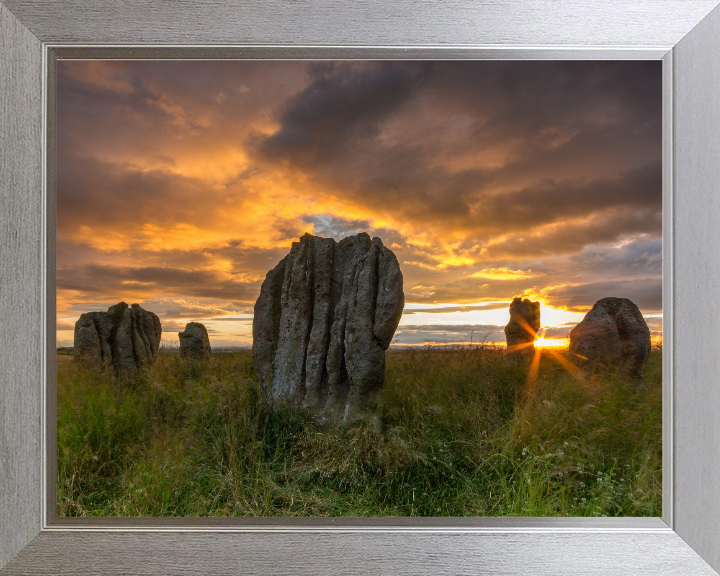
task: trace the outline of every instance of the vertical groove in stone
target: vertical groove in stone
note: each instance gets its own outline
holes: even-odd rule
[[[357,265],[353,281],[350,303],[348,307],[345,340],[345,359],[350,380],[350,388],[355,390],[362,396],[380,387],[384,378],[384,351],[375,340],[373,323],[374,319],[377,284],[377,260],[379,248],[374,243]]]
[[[133,351],[132,330],[132,317],[127,305],[123,302],[119,320],[115,330],[115,337],[111,344],[112,355],[114,364],[118,372],[128,375],[133,375],[136,371],[135,355]]]
[[[139,314],[136,313],[136,304],[127,311],[130,318],[132,347],[134,357],[136,366],[140,366],[148,362],[148,358],[147,351],[140,324]]]
[[[325,361],[327,352],[330,327],[330,320],[332,308],[332,277],[334,256],[336,244],[333,239],[314,238],[313,261],[313,273],[312,316],[306,352],[305,371],[304,379],[305,387],[304,406],[314,409],[324,406],[327,386],[327,371]]]
[[[294,244],[284,262],[282,287],[277,287],[281,264],[268,273],[255,306],[253,326],[253,359],[263,395],[270,404],[296,402],[313,411],[319,423],[340,422],[366,403],[370,394],[379,389],[384,379],[384,352],[389,345],[402,313],[403,304],[402,277],[397,260],[378,238],[371,240],[367,234],[361,233],[337,242],[307,234]],[[274,320],[271,311],[278,300],[281,311],[277,338],[272,337]]]
[[[105,316],[108,312],[103,313],[101,312],[95,312],[94,315],[95,323],[98,333],[100,342],[102,359],[102,365],[101,367],[103,370],[108,369],[112,366],[112,353],[110,343],[110,329],[108,325],[104,320]]]
[[[97,334],[97,339],[100,350],[100,367],[102,368],[106,361],[104,351],[102,345],[100,325],[100,319],[98,313],[91,313],[92,322],[94,327]]]
[[[307,385],[307,364],[308,348],[314,320],[315,304],[315,242],[311,240],[306,248],[304,265],[305,275],[305,284],[308,292],[307,297],[308,305],[307,322],[302,326],[303,330],[302,336],[303,340],[303,344],[301,358],[301,364],[302,368],[298,385],[297,396],[303,403],[305,402]]]
[[[75,359],[78,363],[91,368],[100,369],[102,366],[102,350],[98,333],[95,323],[94,312],[82,314],[75,325],[73,354]]]
[[[282,310],[278,345],[274,365],[274,375],[272,383],[272,394],[274,398],[291,398],[295,400],[302,400],[304,387],[303,375],[309,327],[312,311],[311,289],[312,271],[308,269],[308,254],[312,249],[311,235],[305,235],[301,241],[293,244],[283,286],[281,306]]]
[[[144,351],[146,361],[150,362],[154,361],[154,356],[151,344],[152,330],[152,321],[150,317],[150,313],[140,308],[138,304],[132,304],[131,308],[133,312],[135,328],[142,343],[142,348]]]
[[[334,320],[331,330],[331,339],[326,362],[328,374],[328,393],[324,418],[331,420],[336,420],[345,416],[347,403],[351,385],[348,370],[346,354],[347,342],[347,321],[349,308],[354,305],[355,296],[353,290],[359,262],[369,249],[371,245],[370,237],[364,233],[343,239],[338,244],[336,251],[337,268],[334,277],[341,277],[340,299],[335,309]]]
[[[279,338],[281,314],[281,296],[286,267],[289,260],[289,253],[278,264],[275,268],[267,273],[266,278],[261,287],[260,295],[257,300],[254,307],[253,328],[253,346],[252,351],[253,363],[261,390],[264,395],[269,395],[274,377],[274,362]]]

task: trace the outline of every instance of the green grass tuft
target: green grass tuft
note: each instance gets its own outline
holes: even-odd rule
[[[270,410],[260,402],[250,352],[214,354],[208,364],[189,361],[165,352],[147,373],[126,384],[79,369],[68,356],[58,358],[58,516],[657,516],[661,514],[661,348],[654,349],[640,387],[611,377],[579,382],[549,353],[543,353],[535,386],[527,386],[528,366],[499,350],[478,348],[393,351],[387,354],[387,377],[378,401],[378,418],[344,429],[318,429],[303,410]]]

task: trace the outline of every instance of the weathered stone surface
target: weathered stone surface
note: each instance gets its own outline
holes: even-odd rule
[[[207,329],[203,324],[195,322],[189,322],[186,326],[183,332],[179,332],[180,346],[180,356],[198,360],[210,360],[211,350]]]
[[[103,359],[100,341],[94,317],[96,313],[90,312],[81,315],[75,325],[73,353],[75,361],[88,367],[99,370],[102,366]]]
[[[625,298],[607,297],[598,301],[579,324],[570,333],[569,351],[574,354],[579,364],[591,373],[612,370],[616,370],[624,377],[631,379],[640,379],[642,370],[650,354],[651,346],[649,329],[638,307],[630,300]]]
[[[126,375],[135,374],[140,369],[151,364],[156,360],[162,332],[160,320],[154,313],[147,311],[135,303],[130,307],[123,301],[109,308],[107,312],[89,312],[81,315],[75,326],[74,345],[74,358],[78,363],[96,370],[113,369]]]
[[[403,279],[396,257],[378,238],[371,239],[365,232],[337,241],[307,234],[293,244],[289,254],[267,275],[255,306],[253,326],[253,359],[263,395],[269,403],[292,403],[313,409],[319,423],[339,423],[350,420],[365,409],[383,383],[385,374],[385,355],[401,317],[404,304]]]
[[[510,305],[510,320],[505,329],[508,351],[518,353],[524,355],[532,355],[534,352],[534,342],[537,332],[540,327],[540,302],[533,302],[528,299],[515,298]]]

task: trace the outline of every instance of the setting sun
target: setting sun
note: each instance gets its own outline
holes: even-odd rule
[[[569,344],[569,339],[565,338],[537,338],[534,343],[535,347],[567,347]]]

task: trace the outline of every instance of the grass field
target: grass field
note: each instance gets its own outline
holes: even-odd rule
[[[127,384],[77,369],[71,356],[58,356],[57,414],[58,516],[659,516],[661,512],[661,347],[654,348],[639,389],[613,378],[577,381],[550,352],[543,353],[535,382],[527,364],[514,360],[502,350],[475,348],[394,351],[387,354],[387,372],[376,419],[347,430],[315,429],[307,415],[298,410],[270,411],[260,403],[250,352],[215,354],[207,364],[189,362],[170,352],[163,353],[145,376]]]

